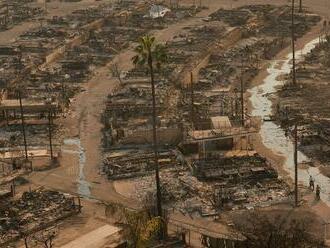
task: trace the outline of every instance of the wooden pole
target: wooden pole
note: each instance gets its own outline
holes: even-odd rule
[[[9,20],[9,9],[8,0],[6,2],[6,9],[5,20],[5,24],[6,28],[7,28]]]
[[[51,159],[53,159],[53,154],[52,139],[52,113],[51,109],[49,109],[48,118],[48,125],[49,137],[50,153]]]
[[[191,119],[192,125],[194,128],[195,117],[194,102],[194,87],[193,74],[191,71],[191,83],[190,87],[191,91]]]
[[[292,0],[292,16],[291,20],[292,28],[292,64],[293,62],[292,69],[292,84],[295,85],[296,85],[296,69],[295,52],[295,31],[294,20],[295,22],[294,16],[294,12],[295,2],[296,1]]]
[[[25,126],[24,115],[23,106],[22,104],[21,93],[22,92],[18,91],[19,102],[20,106],[21,118],[21,122],[23,137],[24,141],[25,157],[27,160],[28,158],[27,144],[26,135]]]
[[[297,124],[295,124],[294,129],[294,161],[295,181],[295,207],[298,207],[298,145]]]
[[[294,130],[294,159],[295,183],[295,207],[298,207],[298,150],[297,152],[298,146],[297,127],[297,123],[295,123]],[[294,14],[295,2],[296,1],[292,0],[292,16],[291,20],[292,28],[292,64],[293,62],[292,71],[292,84],[295,85],[296,85],[296,78],[295,51],[295,37]]]
[[[8,113],[8,112],[6,109],[5,111],[4,114],[5,112],[6,125],[9,126]]]
[[[238,98],[237,91],[235,91],[235,118],[238,118],[239,114],[237,113],[239,113]]]
[[[244,111],[245,113],[244,108],[244,85],[242,76],[241,74],[240,82],[241,80],[240,84],[241,82],[241,123],[244,128],[245,123],[244,118]]]

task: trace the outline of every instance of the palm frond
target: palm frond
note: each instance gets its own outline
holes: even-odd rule
[[[155,46],[154,53],[154,57],[157,62],[163,63],[167,63],[168,59],[167,52],[165,46],[161,45],[162,44],[158,44]]]
[[[136,54],[132,59],[132,62],[136,65],[144,65],[148,62],[148,58],[150,51],[151,53],[152,59],[157,69],[160,70],[162,64],[166,63],[168,58],[167,56],[167,52],[165,46],[161,44],[156,44],[155,39],[155,37],[149,35],[145,35],[147,36],[140,37],[138,41],[139,44],[136,46],[134,50]]]

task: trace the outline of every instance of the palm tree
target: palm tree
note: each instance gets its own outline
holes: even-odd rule
[[[303,11],[302,8],[302,0],[299,0],[299,12],[301,13]]]
[[[132,58],[132,62],[136,65],[148,67],[148,72],[150,76],[152,92],[152,109],[153,139],[153,143],[155,166],[156,188],[157,206],[158,216],[162,217],[162,211],[161,194],[159,173],[158,152],[158,145],[156,125],[156,101],[155,90],[154,69],[155,66],[158,70],[162,67],[160,66],[167,61],[167,57],[166,52],[164,46],[155,42],[155,38],[148,35],[139,38],[139,45],[135,49],[136,55]]]

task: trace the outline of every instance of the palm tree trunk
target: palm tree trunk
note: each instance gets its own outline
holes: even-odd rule
[[[301,14],[302,10],[302,0],[300,0],[299,3],[299,11]]]
[[[149,48],[148,55],[148,64],[150,71],[151,82],[152,94],[152,109],[153,115],[152,113],[153,131],[153,142],[155,169],[156,186],[157,206],[158,216],[162,217],[162,208],[161,197],[160,180],[159,173],[158,152],[158,142],[157,138],[156,121],[156,104],[154,74],[153,67],[153,63],[151,54],[151,50]]]

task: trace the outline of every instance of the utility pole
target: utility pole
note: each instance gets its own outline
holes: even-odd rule
[[[295,52],[295,32],[294,21],[295,23],[294,14],[295,0],[292,0],[292,16],[291,20],[292,28],[292,64],[293,62],[292,69],[292,84],[295,85],[296,85],[296,75]]]
[[[238,111],[239,108],[238,105],[238,93],[237,95],[238,91],[236,87],[234,90],[235,98],[235,118],[238,118],[239,109]]]
[[[295,123],[294,128],[294,159],[295,181],[295,207],[298,207],[298,144],[297,123]]]
[[[6,28],[7,28],[9,21],[9,7],[8,0],[6,2],[6,7],[5,22]]]
[[[49,138],[50,152],[51,160],[53,160],[53,155],[52,140],[52,111],[53,110],[49,109],[48,118],[48,122]]]
[[[240,81],[241,87],[241,123],[244,128],[245,123],[244,118],[244,111],[245,113],[244,108],[244,87],[243,78],[243,74],[241,73]],[[243,71],[243,68],[242,69]]]
[[[26,138],[25,123],[24,118],[24,114],[22,102],[21,93],[22,92],[18,91],[19,102],[20,106],[21,118],[21,122],[23,137],[24,141],[25,157],[27,161],[28,158],[27,143]]]
[[[302,0],[300,0],[299,3],[299,11],[301,14],[303,10],[302,7]]]
[[[191,118],[192,126],[194,127],[195,116],[194,103],[194,87],[193,74],[192,71],[190,75],[191,77],[191,83],[190,87],[191,91]]]
[[[294,126],[294,159],[295,183],[295,207],[298,207],[298,152],[297,150],[298,148],[297,121]],[[292,85],[296,86],[296,79],[295,60],[295,33],[294,20],[295,22],[294,16],[295,0],[292,0],[292,26],[292,64],[293,62],[292,71]]]

